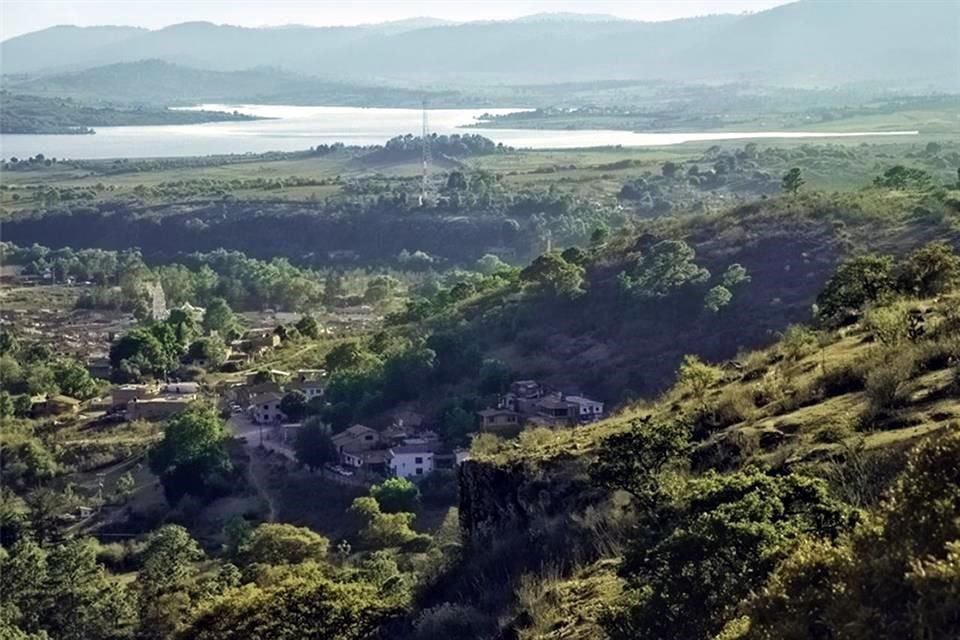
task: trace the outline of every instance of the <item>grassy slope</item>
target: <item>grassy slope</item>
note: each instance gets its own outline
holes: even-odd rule
[[[870,329],[862,324],[841,331],[821,333],[818,343],[800,358],[790,357],[790,348],[781,341],[765,349],[742,355],[735,364],[728,362],[723,378],[708,391],[706,403],[735,402],[743,412],[733,423],[699,442],[694,460],[719,469],[755,465],[771,468],[787,468],[827,479],[836,494],[859,507],[875,503],[877,492],[861,485],[852,466],[883,475],[884,460],[894,460],[918,439],[944,429],[960,420],[960,370],[942,363],[919,364],[899,388],[903,403],[866,429],[862,417],[869,414],[869,397],[863,390],[824,392],[825,378],[874,358],[886,347],[877,344]],[[523,578],[515,592],[517,610],[529,624],[519,635],[525,640],[598,639],[604,637],[597,624],[598,615],[619,589],[616,557],[607,557],[564,574],[548,568],[540,574]],[[627,427],[636,418],[651,414],[668,416],[696,411],[701,401],[680,387],[674,387],[652,402],[633,405],[603,422],[571,430],[542,431],[486,458],[499,465],[520,462],[559,473],[555,461],[565,469],[582,468],[603,438]],[[960,355],[960,343],[955,331],[960,292],[942,298],[907,303],[925,311],[929,335],[914,345],[907,342],[893,351],[922,353],[934,343]],[[780,390],[772,401],[752,402],[756,390],[766,385]],[[943,330],[948,318],[953,320],[950,330]]]

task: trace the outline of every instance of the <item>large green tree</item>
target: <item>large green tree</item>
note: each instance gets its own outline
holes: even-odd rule
[[[229,490],[228,479],[232,466],[224,446],[227,435],[225,426],[214,408],[208,404],[198,403],[169,420],[165,426],[163,439],[151,449],[149,456],[150,469],[161,479],[166,497],[171,504],[176,504],[186,494],[202,497],[210,497]]]
[[[332,440],[330,427],[322,422],[317,416],[307,420],[298,431],[294,446],[297,460],[312,470],[319,468],[322,472],[324,465],[339,461],[339,454],[335,445]]]

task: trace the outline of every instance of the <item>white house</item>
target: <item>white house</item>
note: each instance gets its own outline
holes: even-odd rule
[[[434,445],[427,443],[419,443],[417,444],[405,444],[393,447],[389,451],[387,461],[388,466],[392,475],[407,478],[422,476],[434,470]]]
[[[603,417],[604,408],[604,404],[579,395],[569,395],[564,398],[566,402],[576,405],[580,422],[592,422],[598,420]]]
[[[286,417],[280,408],[281,396],[277,393],[265,393],[251,398],[252,416],[253,421],[258,424],[279,424],[286,421]]]
[[[307,402],[317,397],[322,397],[324,393],[324,386],[322,382],[318,381],[302,381],[288,384],[285,389],[288,391],[300,391],[305,397]]]

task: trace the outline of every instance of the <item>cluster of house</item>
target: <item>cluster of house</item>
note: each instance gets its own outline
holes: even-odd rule
[[[496,407],[484,409],[477,413],[479,426],[482,431],[511,430],[525,424],[539,425],[553,428],[597,421],[604,416],[604,403],[576,394],[568,394],[558,391],[547,392],[540,384],[533,380],[521,380],[511,383],[509,392],[499,397]]]
[[[365,473],[414,479],[425,475],[438,468],[450,468],[466,459],[466,451],[444,452],[439,436],[433,431],[411,432],[401,421],[380,432],[366,426],[357,424],[332,437],[342,466]]]
[[[229,342],[229,353],[223,368],[228,371],[241,369],[257,358],[262,356],[281,344],[281,339],[274,327],[248,329],[241,338]]]
[[[200,385],[195,382],[173,382],[158,384],[130,384],[118,385],[111,390],[110,404],[113,411],[124,411],[128,419],[160,420],[168,418],[187,409],[190,404],[197,399],[200,393]]]
[[[279,370],[272,370],[249,374],[246,383],[236,386],[232,393],[234,404],[246,410],[254,423],[262,425],[279,425],[290,421],[281,409],[281,402],[284,395],[296,391],[302,393],[307,403],[317,398],[323,397],[325,386],[324,379],[327,373],[321,369],[301,369],[294,372]],[[271,379],[264,381],[257,381],[264,373]]]

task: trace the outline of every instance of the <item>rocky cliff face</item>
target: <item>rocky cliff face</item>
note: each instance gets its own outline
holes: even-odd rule
[[[581,459],[571,456],[541,461],[535,464],[517,462],[501,465],[490,461],[468,460],[461,465],[459,477],[460,487],[460,523],[470,542],[476,544],[490,540],[494,535],[510,533],[537,533],[550,528],[586,506],[599,500],[602,494],[591,486]]]

